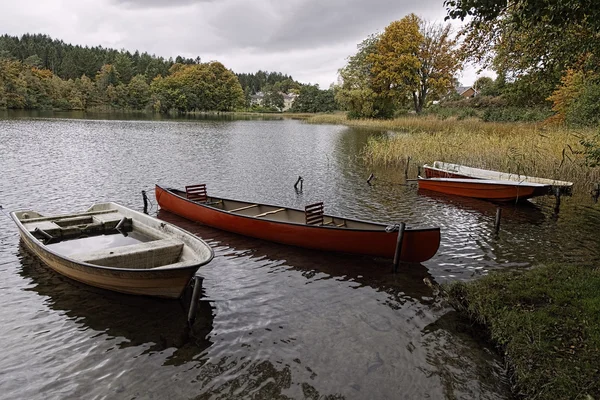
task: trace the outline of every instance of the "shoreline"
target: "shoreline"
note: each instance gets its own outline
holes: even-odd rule
[[[460,314],[474,323],[498,350],[506,361],[515,396],[527,398],[544,399],[566,398],[591,400],[600,398],[600,312],[600,268],[592,266],[543,265],[523,271],[497,272],[470,282],[456,282],[442,286],[448,301]]]

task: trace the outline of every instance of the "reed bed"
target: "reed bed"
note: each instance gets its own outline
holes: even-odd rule
[[[362,155],[365,161],[371,165],[395,167],[404,172],[408,158],[410,157],[408,172],[409,176],[416,176],[418,166],[438,160],[476,167],[526,175],[565,180],[574,182],[578,192],[600,181],[600,168],[591,168],[586,165],[580,142],[581,138],[593,136],[594,130],[577,130],[546,124],[520,123],[500,123],[484,122],[478,119],[440,119],[433,116],[418,117],[410,116],[389,120],[348,120],[343,114],[315,116],[307,121],[311,123],[331,123],[392,132],[379,138],[370,139]]]

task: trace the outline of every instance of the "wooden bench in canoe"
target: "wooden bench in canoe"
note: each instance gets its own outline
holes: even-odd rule
[[[155,193],[158,204],[163,209],[188,219],[220,229],[265,240],[306,248],[337,252],[359,254],[393,259],[395,253],[398,233],[393,227],[383,224],[339,217],[323,214],[323,203],[317,203],[306,207],[304,211],[291,208],[209,196],[204,193],[200,201],[196,199],[196,195],[182,190],[164,188],[156,184]],[[407,227],[403,237],[400,260],[406,262],[423,262],[434,256],[440,245],[440,231],[438,227]]]
[[[24,244],[48,266],[60,274],[89,285],[124,293],[171,298],[179,298],[199,267],[211,261],[213,257],[212,249],[202,240],[191,234],[163,221],[114,203],[99,203],[82,213],[53,216],[44,216],[34,211],[12,212],[11,216],[18,227]]]

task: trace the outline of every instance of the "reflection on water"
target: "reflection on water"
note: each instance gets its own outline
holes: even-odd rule
[[[193,332],[186,330],[185,307],[179,303],[114,294],[75,283],[48,270],[19,249],[18,231],[12,222],[0,216],[0,342],[4,351],[0,363],[0,397],[37,399],[88,398],[400,398],[508,398],[502,363],[488,350],[465,334],[450,310],[439,304],[423,281],[468,280],[496,269],[525,267],[547,261],[592,263],[600,260],[600,208],[585,197],[564,198],[560,214],[553,214],[553,199],[536,199],[530,205],[503,206],[501,232],[494,233],[495,204],[422,193],[394,170],[369,170],[357,156],[373,133],[340,126],[310,125],[291,120],[185,119],[137,120],[130,114],[106,121],[86,114],[74,117],[5,113],[0,119],[0,203],[7,209],[33,209],[47,214],[85,210],[94,202],[114,201],[141,211],[141,189],[152,193],[155,182],[174,187],[205,182],[211,195],[298,208],[322,200],[327,213],[386,223],[405,221],[412,225],[438,225],[442,232],[441,248],[433,259],[392,275],[389,261],[311,251],[238,236],[190,222],[161,211],[158,216],[204,237],[215,251],[215,259],[197,272],[204,278],[202,306]],[[304,178],[303,193],[296,193],[293,187],[299,175]],[[372,171],[378,178],[371,187],[365,181]]]
[[[33,291],[46,298],[44,304],[53,310],[63,312],[66,317],[74,321],[83,328],[103,333],[110,339],[121,339],[115,346],[122,348],[151,344],[141,354],[165,351],[170,348],[176,349],[166,359],[164,365],[180,365],[190,361],[196,356],[210,346],[211,342],[206,337],[212,329],[213,311],[208,301],[201,301],[192,332],[188,327],[186,306],[180,302],[137,296],[125,295],[85,285],[62,276],[50,270],[21,244],[18,251],[22,266],[20,273],[23,277],[30,279],[32,283],[26,290]]]

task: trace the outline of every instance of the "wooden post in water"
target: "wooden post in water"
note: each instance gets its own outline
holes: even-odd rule
[[[375,177],[373,173],[371,173],[367,180],[367,182],[370,186],[371,184],[371,182],[374,178],[375,180]]]
[[[393,263],[394,269],[394,273],[396,273],[398,269],[398,267],[400,260],[403,241],[404,232],[406,227],[404,222],[400,222],[398,226],[398,233],[396,246],[394,258]]]
[[[557,214],[559,213],[561,201],[561,191],[560,187],[556,187],[554,190],[555,198],[556,201],[555,202],[554,213]]]
[[[303,179],[300,175],[294,185],[294,189],[295,187],[296,192],[302,192],[303,184]],[[300,189],[298,189],[298,184],[300,184]]]
[[[197,309],[201,292],[202,281],[199,276],[195,275],[192,279],[193,285],[193,293],[191,298],[189,310],[188,315],[188,323],[191,329],[196,317]]]
[[[143,201],[144,205],[143,212],[146,214],[148,214],[148,199],[145,190],[142,190]]]
[[[595,203],[597,203],[600,196],[600,183],[596,183],[596,187],[591,193]]]
[[[502,210],[499,206],[496,211],[495,224],[495,233],[498,234],[500,229],[501,217]]]
[[[408,179],[408,171],[411,158],[409,155],[407,158],[404,174],[405,175],[405,179]]]

